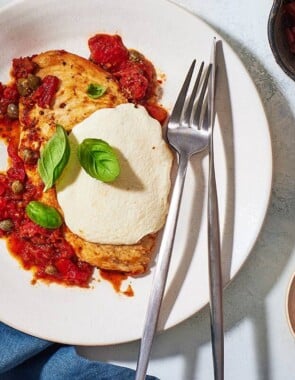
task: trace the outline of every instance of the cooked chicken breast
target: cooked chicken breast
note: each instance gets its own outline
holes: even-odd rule
[[[19,148],[21,157],[25,149],[29,149],[39,152],[41,145],[51,137],[55,130],[57,124],[62,125],[66,131],[71,131],[74,125],[82,121],[95,111],[102,108],[114,107],[119,104],[128,102],[122,94],[117,83],[110,74],[103,70],[98,66],[88,60],[73,54],[63,51],[57,51],[49,51],[35,56],[32,60],[40,67],[36,73],[39,77],[43,78],[49,75],[54,75],[60,80],[59,88],[54,98],[52,107],[44,109],[34,103],[33,108],[27,98],[22,98],[20,104],[20,117],[21,127],[20,146]],[[87,94],[87,87],[93,83],[98,84],[107,88],[106,93],[101,97],[97,99],[90,98]]]
[[[127,102],[115,80],[106,72],[90,61],[64,51],[49,51],[35,56],[33,60],[39,68],[36,74],[42,78],[48,75],[53,75],[59,78],[59,87],[51,108],[42,108],[35,104],[30,104],[26,98],[21,99],[20,106],[20,116],[21,130],[19,150],[21,157],[28,151],[38,154],[43,145],[55,133],[56,124],[60,124],[69,132],[77,124],[99,109],[114,107],[119,104]],[[79,237],[66,228],[65,239],[74,247],[78,258],[102,269],[120,271],[132,274],[144,273],[149,265],[155,243],[156,234],[147,235],[136,244],[130,245],[104,245],[88,242]],[[106,93],[98,99],[91,99],[86,92],[90,83],[96,83],[108,88]],[[62,212],[57,202],[55,190],[51,189],[43,193],[41,201],[58,208]],[[35,185],[40,184],[41,180],[36,165],[26,165],[27,175]]]

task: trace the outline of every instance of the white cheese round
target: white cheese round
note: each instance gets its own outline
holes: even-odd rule
[[[73,233],[90,242],[105,244],[135,244],[146,235],[158,231],[164,224],[168,208],[168,197],[170,189],[170,173],[173,159],[171,152],[162,137],[162,129],[160,124],[148,114],[144,107],[127,104],[123,104],[113,108],[98,110],[73,128],[69,136],[71,148],[70,160],[56,186],[58,201],[63,211],[66,224]],[[85,138],[95,138],[104,140],[114,149],[118,157],[121,169],[119,177],[113,182],[105,183],[95,179],[88,175],[79,163],[77,155],[77,147]]]

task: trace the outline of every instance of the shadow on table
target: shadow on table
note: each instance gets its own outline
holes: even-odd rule
[[[249,319],[252,323],[254,330],[258,374],[263,374],[263,379],[271,379],[268,336],[266,316],[266,297],[275,284],[287,264],[294,247],[295,241],[294,225],[295,215],[295,121],[292,111],[275,83],[259,61],[241,44],[219,31],[239,55],[255,82],[263,102],[269,122],[273,145],[273,185],[269,208],[260,234],[251,254],[233,282],[228,286],[224,294],[225,330],[229,330],[242,320]],[[199,348],[210,342],[209,310],[206,306],[194,317],[182,323],[176,327],[158,335],[155,340],[151,358],[158,361],[167,357],[180,356],[184,358],[184,372],[181,380],[193,380],[197,372]],[[138,354],[139,341],[126,344],[104,347],[78,347],[78,352],[83,356],[93,359],[104,361],[121,362],[133,364]]]

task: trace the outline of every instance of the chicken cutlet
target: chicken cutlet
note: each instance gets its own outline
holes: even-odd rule
[[[42,79],[49,75],[53,75],[58,78],[59,82],[57,91],[50,107],[42,108],[36,103],[32,104],[25,98],[21,98],[19,109],[19,118],[21,126],[19,149],[19,155],[24,158],[28,154],[32,156],[32,160],[39,155],[40,150],[54,133],[57,124],[62,125],[66,131],[70,132],[75,125],[85,119],[95,111],[104,108],[110,108],[127,102],[118,85],[111,75],[89,60],[67,52],[58,50],[45,52],[33,57],[32,61],[37,64],[36,74]],[[101,244],[89,242],[72,233],[67,227],[65,233],[65,239],[73,246],[78,257],[83,261],[102,269],[126,272],[130,274],[139,274],[145,272],[150,262],[157,234],[150,234],[144,237],[136,244],[126,245]],[[107,88],[106,94],[98,99],[92,99],[87,94],[87,89],[90,83],[97,83]],[[51,188],[42,194],[40,201],[57,208],[62,212],[57,202],[55,189]],[[36,186],[42,182],[36,165],[26,164],[26,174]]]

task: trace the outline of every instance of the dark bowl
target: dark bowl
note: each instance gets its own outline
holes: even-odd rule
[[[286,302],[286,310],[287,318],[289,325],[291,331],[295,339],[295,273],[294,273],[288,287]]]
[[[276,61],[286,74],[290,76],[295,81],[295,54],[291,53],[288,45],[285,32],[286,24],[286,15],[283,9],[284,0],[274,0],[273,5],[270,12],[268,23],[268,37],[269,43]]]

